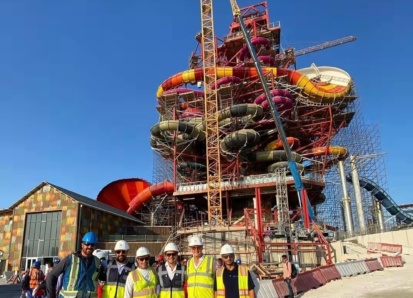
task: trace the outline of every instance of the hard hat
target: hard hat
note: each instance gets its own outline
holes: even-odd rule
[[[234,262],[239,265],[241,264],[241,259],[238,259]]]
[[[106,259],[104,260],[108,259],[109,252],[107,250],[103,250],[97,249],[95,251],[94,249],[93,255],[95,255],[98,259],[102,260],[100,259]]]
[[[196,246],[203,246],[203,242],[201,238],[202,237],[196,236],[192,236],[189,241],[189,247]]]
[[[53,263],[57,263],[56,264],[60,262],[60,259],[57,257],[55,257],[53,261]]]
[[[140,247],[136,252],[136,257],[149,256],[150,256],[150,254],[149,250],[145,247]]]
[[[222,255],[227,254],[234,254],[235,252],[232,246],[228,244],[224,244],[221,248],[220,254]]]
[[[128,244],[125,240],[121,240],[117,241],[115,246],[114,249],[115,251],[122,250],[129,250],[130,248]]]
[[[82,242],[87,243],[94,244],[96,245],[98,241],[98,239],[95,233],[93,232],[89,232],[87,233],[86,233],[82,239]]]
[[[40,261],[36,261],[34,262],[33,262],[32,266],[38,268],[42,265],[41,264]]]
[[[173,251],[178,252],[179,250],[178,246],[175,243],[171,242],[167,244],[164,249],[164,253],[166,253],[168,251]]]

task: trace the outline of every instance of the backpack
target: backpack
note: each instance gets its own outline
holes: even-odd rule
[[[291,265],[291,278],[295,278],[297,275],[298,274],[296,266],[292,263],[290,263]]]

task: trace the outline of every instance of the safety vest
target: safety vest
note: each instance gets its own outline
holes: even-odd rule
[[[73,298],[77,297],[79,291],[83,293],[78,296],[81,297],[83,296],[92,298],[97,297],[97,279],[99,271],[100,265],[100,260],[94,255],[92,263],[88,269],[85,268],[85,264],[81,257],[80,257],[75,254],[71,254],[68,258],[69,258],[69,263],[65,273],[63,277],[62,286],[60,292],[60,296],[67,298]]]
[[[158,284],[158,278],[152,267],[148,267],[149,273],[149,281],[145,280],[141,274],[140,273],[138,269],[133,270],[131,273],[132,278],[134,286],[133,291],[133,297],[134,297],[157,298],[156,289],[156,288]]]
[[[242,298],[247,298],[249,297],[248,288],[248,267],[244,265],[238,265],[238,277],[239,297]],[[216,294],[217,294],[216,298],[225,298],[225,286],[223,280],[223,275],[224,267],[222,267],[216,270],[216,280],[217,284],[216,285],[217,289]]]
[[[29,283],[29,288],[33,290],[34,289],[45,279],[45,276],[42,270],[39,269],[34,267],[35,268],[32,268],[29,274],[30,278]],[[37,292],[36,296],[42,296],[44,295],[44,291],[43,289],[39,289]]]
[[[170,280],[165,264],[158,268],[158,276],[161,288],[160,290],[160,294],[159,298],[184,298],[185,296],[184,290],[183,285],[184,287],[185,270],[185,266],[178,263],[176,269],[175,274],[172,280]]]
[[[189,258],[187,266],[187,279],[188,298],[209,298],[214,297],[214,268],[215,258],[208,256],[204,256],[202,261],[196,269],[193,258]]]
[[[104,287],[103,286],[102,298],[124,298],[125,284],[129,273],[136,268],[132,262],[127,262],[123,268],[122,272],[119,274],[117,262],[114,259],[113,262],[107,267],[106,272],[106,281]]]

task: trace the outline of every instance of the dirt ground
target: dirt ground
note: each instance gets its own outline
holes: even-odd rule
[[[378,298],[413,297],[413,255],[403,255],[403,258],[406,262],[403,267],[390,268],[363,275],[359,275],[355,277],[350,277],[340,280],[331,282],[322,287],[305,293],[298,297],[310,298],[331,297],[337,298],[342,297],[350,298],[348,297]]]

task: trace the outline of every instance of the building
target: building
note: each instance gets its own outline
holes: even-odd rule
[[[99,240],[98,247],[106,248],[105,241],[111,241],[114,235],[122,235],[126,229],[142,225],[141,221],[121,210],[47,182],[42,182],[27,194],[7,209],[0,210],[0,274],[6,271],[29,268],[34,261],[39,260],[44,265],[52,263],[54,257],[62,258],[79,248],[83,234],[89,231],[93,231],[97,233]]]

